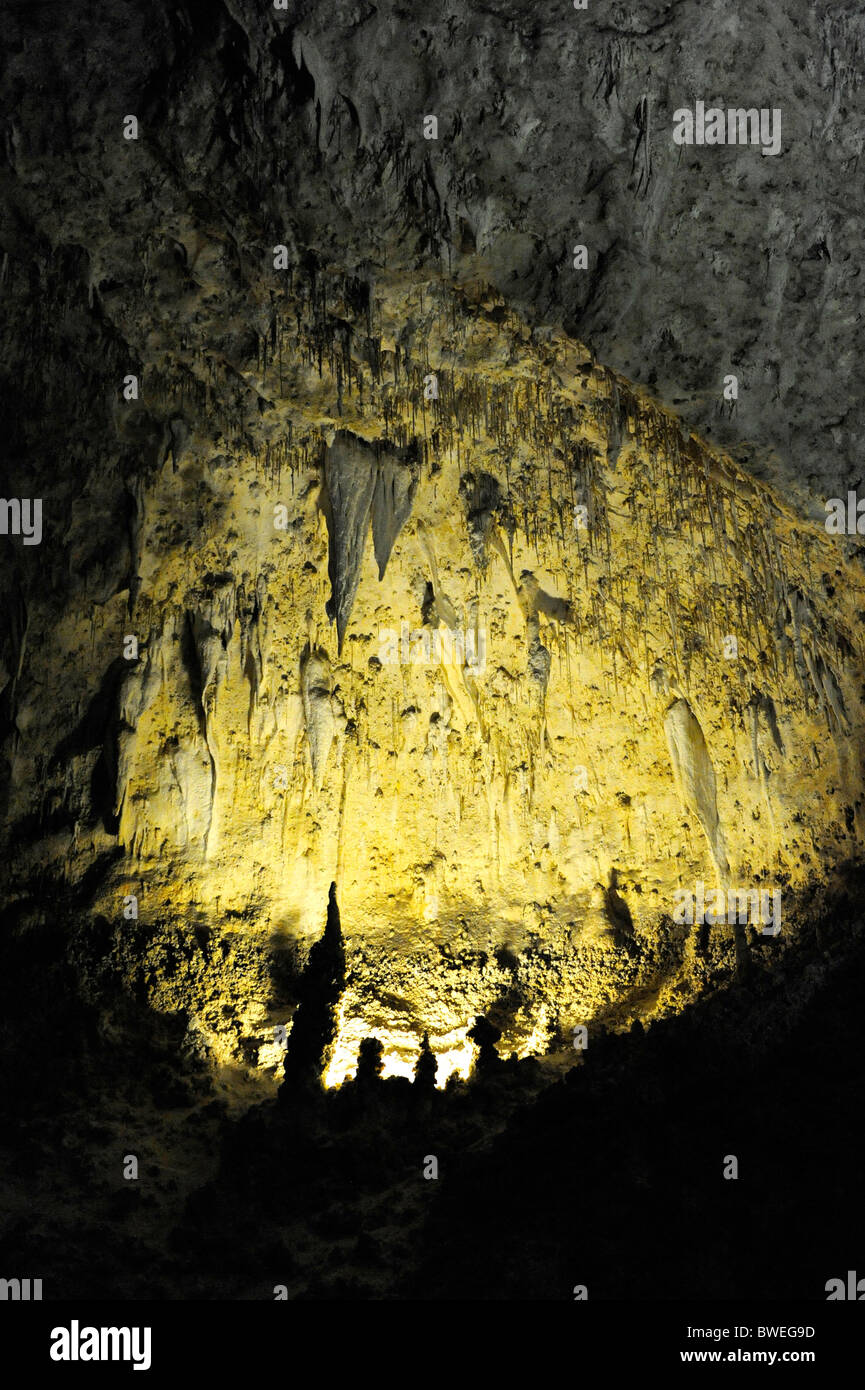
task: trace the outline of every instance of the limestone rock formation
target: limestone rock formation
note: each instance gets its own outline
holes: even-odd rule
[[[729,877],[729,868],[717,805],[717,785],[714,770],[702,730],[686,699],[680,697],[669,707],[665,719],[665,726],[673,768],[682,793],[684,808],[697,817],[705,833],[716,873],[722,882],[726,883]]]
[[[295,4],[289,13],[249,0],[200,5],[101,0],[86,10],[12,5],[6,50],[0,355],[7,392],[3,496],[42,497],[45,532],[40,548],[2,537],[0,687],[3,902],[21,928],[43,918],[45,895],[110,937],[120,976],[158,1009],[187,1011],[189,1032],[218,1062],[272,1084],[281,1058],[272,1036],[293,1002],[275,963],[302,969],[335,881],[348,966],[328,1080],[341,1081],[368,1035],[383,1041],[385,1070],[410,1075],[424,1034],[438,1059],[438,1083],[474,1056],[468,1030],[481,1014],[521,1056],[565,1043],[574,1024],[668,1013],[736,968],[732,934],[719,929],[700,942],[675,916],[676,892],[695,883],[783,893],[782,954],[809,906],[856,859],[863,828],[863,578],[858,539],[826,535],[821,498],[854,483],[863,429],[856,332],[862,19],[850,6],[778,6],[773,26],[731,14],[728,4],[488,9]],[[668,138],[672,113],[698,86],[753,87],[760,75],[760,105],[783,106],[783,155],[677,148]],[[742,378],[735,410],[720,393],[727,370]],[[588,274],[573,269],[575,242],[589,249]],[[137,139],[123,137],[124,111],[136,113]],[[424,139],[425,114],[437,113],[438,140]]]
[[[640,990],[662,1011],[700,988],[705,969],[732,968],[732,933],[714,933],[714,965],[700,964],[674,916],[675,890],[695,883],[782,888],[786,932],[794,932],[816,875],[824,884],[854,853],[862,809],[862,580],[832,539],[562,334],[536,335],[489,291],[458,291],[415,277],[391,280],[368,307],[376,353],[327,346],[335,319],[361,344],[345,279],[318,275],[315,292],[298,272],[274,322],[283,376],[299,383],[279,396],[274,365],[259,380],[274,402],[263,438],[226,461],[221,436],[207,437],[205,414],[178,451],[155,458],[137,503],[138,582],[95,604],[83,584],[49,593],[20,584],[28,617],[4,655],[15,680],[7,793],[10,830],[34,823],[17,865],[22,887],[39,862],[76,881],[113,849],[121,853],[95,885],[88,908],[111,921],[134,889],[144,923],[240,928],[266,952],[275,941],[304,952],[317,936],[331,881],[336,880],[351,970],[329,1079],[352,1069],[360,1040],[374,1032],[385,1042],[385,1068],[410,1072],[424,1031],[448,1069],[469,1064],[471,1020],[505,999],[504,1049],[536,1050]],[[148,375],[124,425],[175,409],[171,387]],[[248,1020],[267,1062],[268,1000],[259,997]],[[316,342],[326,344],[311,395],[300,384]],[[422,359],[396,347],[409,321],[423,338]],[[431,363],[443,387],[438,400],[424,404],[423,379]],[[236,1045],[212,1020],[205,1027],[217,1054]],[[137,634],[138,658],[123,658],[123,634]],[[94,699],[105,733],[92,736]]]

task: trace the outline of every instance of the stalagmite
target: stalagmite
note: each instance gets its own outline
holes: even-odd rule
[[[301,666],[301,683],[304,718],[310,753],[310,758],[315,788],[320,791],[323,782],[327,761],[336,729],[332,700],[333,694],[331,668],[326,653],[316,650],[304,654]]]

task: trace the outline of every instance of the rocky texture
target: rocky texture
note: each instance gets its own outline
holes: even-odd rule
[[[741,459],[810,490],[837,495],[859,478],[863,420],[857,387],[860,193],[856,174],[863,141],[863,17],[853,3],[759,3],[733,12],[724,0],[553,7],[542,14],[517,0],[490,9],[424,0],[410,8],[301,0],[280,12],[262,0],[173,4],[102,0],[86,10],[9,4],[4,70],[7,222],[3,245],[5,296],[32,270],[48,292],[68,281],[83,288],[107,338],[94,334],[83,375],[104,378],[109,343],[128,363],[137,348],[152,360],[157,342],[137,343],[128,323],[132,297],[146,296],[147,314],[180,331],[191,351],[213,302],[214,274],[238,289],[258,279],[268,249],[277,242],[351,268],[361,285],[383,266],[429,264],[491,283],[537,322],[558,322],[592,345],[600,359],[680,409],[692,426],[741,451]],[[672,113],[697,101],[780,109],[783,151],[764,158],[756,148],[675,146]],[[207,347],[236,392],[244,337],[266,335],[267,319],[258,314],[224,314]],[[738,373],[742,389],[735,408],[721,399],[724,374]],[[128,111],[140,119],[139,141],[122,141],[121,120]],[[572,271],[574,244],[588,246],[589,271]],[[423,139],[423,116],[437,113],[438,140]]]
[[[696,816],[705,833],[716,875],[722,883],[728,882],[730,870],[717,805],[717,783],[711,759],[701,727],[686,699],[680,697],[671,704],[665,717],[665,727],[672,763],[684,805]],[[755,759],[755,772],[759,768]]]
[[[2,375],[8,395],[4,495],[43,496],[46,537],[38,551],[3,538],[2,779],[9,904],[19,923],[42,920],[46,880],[87,916],[125,930],[124,901],[134,895],[157,956],[141,987],[161,1009],[175,932],[198,963],[184,1009],[217,1063],[273,1074],[291,993],[265,983],[277,956],[307,953],[336,879],[350,971],[330,1080],[341,1080],[370,1029],[385,1040],[385,1069],[410,1071],[424,1030],[447,1071],[469,1066],[473,1015],[493,1011],[507,1051],[542,1052],[578,1021],[669,1012],[732,968],[732,943],[717,932],[702,956],[671,917],[676,888],[700,880],[782,887],[786,928],[795,932],[809,897],[855,858],[861,830],[862,580],[856,543],[825,535],[820,494],[845,491],[862,431],[855,351],[861,16],[820,5],[732,15],[727,4],[557,11],[295,6],[289,14],[251,1],[145,7],[109,0],[88,8],[11,6],[5,67]],[[671,110],[698,97],[782,108],[783,154],[673,147]],[[245,985],[193,951],[196,927],[250,963]],[[722,419],[721,382],[728,369],[742,379],[737,410]],[[570,265],[576,241],[590,248],[587,274]],[[438,113],[439,140],[423,140],[422,116]],[[137,114],[138,140],[123,139],[125,114]]]
[[[139,581],[96,604],[81,589],[27,594],[27,652],[10,646],[6,666],[20,670],[10,707],[15,755],[6,788],[21,893],[38,868],[76,882],[119,849],[90,896],[90,910],[111,921],[134,892],[144,924],[187,929],[190,919],[217,931],[233,920],[261,949],[306,947],[319,933],[330,880],[337,880],[351,970],[330,1080],[341,1080],[371,1029],[386,1041],[385,1067],[409,1072],[424,1030],[447,1071],[471,1062],[470,1019],[495,1005],[503,1015],[505,1048],[542,1051],[576,1024],[639,997],[643,1011],[676,1007],[729,959],[731,933],[714,934],[714,965],[694,958],[687,931],[673,921],[676,888],[696,883],[781,888],[787,932],[802,918],[798,903],[854,857],[861,805],[861,579],[832,539],[559,333],[535,334],[493,295],[394,277],[357,320],[344,277],[296,272],[274,320],[280,367],[262,368],[257,389],[274,395],[272,438],[227,459],[204,411],[180,451],[157,458],[139,490],[135,536]],[[180,408],[169,389],[146,374],[122,426]],[[240,1036],[258,1035],[261,1065],[273,1065],[272,1017],[260,992]],[[236,1056],[238,1032],[195,1015],[219,1057]],[[406,324],[425,346],[420,361],[404,346]],[[422,383],[432,366],[440,395],[426,403]],[[123,635],[137,634],[138,659],[123,660]],[[275,392],[278,369],[296,388]]]
[[[495,1047],[472,1079],[432,1091],[428,1055],[413,1086],[405,1077],[377,1078],[374,1063],[359,1080],[289,1107],[266,1102],[234,1117],[206,1093],[207,1074],[179,1044],[180,1028],[139,1005],[102,998],[99,1010],[83,1009],[60,930],[32,930],[3,958],[15,971],[0,973],[0,1003],[13,1065],[0,1073],[0,1093],[17,1092],[16,1124],[0,1126],[0,1203],[7,1268],[40,1268],[47,1298],[273,1300],[279,1285],[291,1299],[550,1299],[572,1302],[575,1283],[587,1284],[590,1299],[824,1299],[827,1278],[844,1271],[844,1254],[863,1214],[860,1155],[849,1134],[863,1084],[863,922],[845,903],[816,897],[813,921],[779,963],[766,951],[746,984],[723,990],[672,1017],[613,1036],[595,1029],[578,1065],[554,1085],[549,1062],[495,1060]],[[740,1182],[723,1183],[721,1163],[732,1147],[740,1158]],[[124,1154],[139,1155],[139,1181],[123,1182]],[[438,1180],[423,1177],[429,1153],[438,1157]]]

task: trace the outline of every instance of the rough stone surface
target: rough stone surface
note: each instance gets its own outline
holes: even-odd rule
[[[858,375],[862,17],[850,6],[787,4],[732,13],[727,3],[573,7],[297,4],[287,13],[253,1],[145,6],[109,0],[89,6],[6,6],[2,261],[5,496],[43,496],[46,535],[39,549],[3,539],[2,735],[7,901],[27,916],[39,876],[73,888],[80,910],[122,928],[123,898],[134,894],[162,961],[143,988],[162,999],[172,931],[216,933],[227,954],[257,952],[246,993],[189,947],[197,981],[184,1006],[218,1060],[273,1072],[280,1058],[270,1039],[288,999],[265,983],[274,953],[307,952],[336,879],[351,972],[331,1078],[339,1080],[371,1027],[386,1040],[385,1069],[409,1071],[424,1030],[447,1067],[469,1065],[473,1014],[499,1003],[505,1049],[540,1052],[580,1019],[671,1010],[732,966],[732,945],[719,936],[701,958],[671,920],[674,891],[699,879],[782,887],[791,930],[817,877],[824,888],[855,854],[862,827],[862,580],[858,542],[825,535],[822,500],[857,482],[863,413]],[[697,99],[782,109],[783,153],[673,146],[672,111]],[[721,401],[727,371],[741,379],[734,411]],[[588,272],[571,268],[574,244],[589,248]],[[447,645],[455,630],[483,661]],[[438,140],[422,137],[428,113],[438,115]],[[122,138],[128,113],[139,120],[138,140]]]

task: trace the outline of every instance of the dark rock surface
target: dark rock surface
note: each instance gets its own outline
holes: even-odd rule
[[[581,375],[610,367],[609,469],[629,447],[623,379],[642,385],[822,529],[823,500],[860,484],[865,410],[861,371],[865,15],[851,0],[570,4],[289,0],[285,11],[264,0],[5,0],[0,17],[0,494],[52,497],[45,544],[0,555],[0,812],[12,789],[33,788],[34,808],[16,814],[5,856],[18,877],[0,912],[0,1214],[8,1268],[38,1268],[52,1296],[269,1299],[280,1282],[292,1298],[565,1298],[582,1281],[594,1297],[823,1297],[825,1279],[856,1264],[849,1236],[862,1222],[858,1152],[849,1140],[861,1094],[863,950],[857,870],[858,750],[830,759],[852,727],[838,681],[861,690],[845,605],[857,612],[847,569],[815,566],[813,613],[796,583],[776,606],[772,563],[750,580],[809,680],[819,722],[809,751],[756,679],[740,691],[758,791],[782,761],[811,755],[825,782],[835,859],[801,831],[801,854],[834,866],[832,892],[800,902],[803,931],[772,961],[759,939],[739,976],[718,969],[705,930],[694,951],[702,998],[674,997],[645,1034],[601,1033],[576,1069],[565,1037],[543,1061],[496,1054],[527,979],[558,971],[540,936],[520,958],[490,947],[489,970],[515,982],[476,1031],[482,1062],[471,1077],[434,1090],[427,1034],[416,1080],[380,1074],[382,1044],[363,1039],[361,1078],[324,1093],[310,1077],[326,1052],[347,967],[340,937],[304,981],[299,957],[253,936],[261,903],[184,922],[92,914],[94,891],[118,866],[128,765],[164,684],[167,723],[150,747],[151,805],[167,804],[202,863],[213,835],[210,813],[235,748],[221,742],[214,700],[235,628],[245,695],[224,726],[249,730],[286,624],[265,622],[271,568],[243,575],[227,497],[243,458],[293,449],[284,403],[294,393],[324,437],[322,506],[332,530],[332,609],[342,644],[370,535],[380,578],[412,517],[417,467],[409,445],[387,452],[337,429],[320,385],[323,354],[341,400],[398,391],[399,371],[424,359],[423,331],[408,313],[387,345],[371,314],[404,275],[470,291],[480,323],[522,315],[539,356],[558,327],[591,349]],[[291,709],[317,794],[333,743],[351,726],[320,631],[311,623]],[[674,145],[673,112],[697,102],[781,110],[782,151]],[[622,1008],[639,1015],[673,967],[638,940],[614,871],[597,886],[616,946]],[[723,864],[715,780],[700,723],[669,738],[695,816]],[[523,569],[516,596],[526,622],[527,668],[542,708],[553,663],[539,615],[572,622],[571,607]],[[486,472],[466,475],[460,498],[478,572],[506,555],[491,520],[509,501]],[[206,534],[214,563],[161,623],[150,621],[148,583]],[[243,1068],[275,1071],[273,1027],[295,1007],[304,1025],[279,1103],[247,1084]],[[416,608],[454,626],[457,618],[430,545]],[[183,876],[143,811],[140,836],[183,911]],[[137,602],[147,642],[134,680],[116,651]],[[363,965],[389,1007],[402,1008],[381,943],[370,944]],[[284,363],[281,320],[296,307],[301,347]],[[456,944],[445,969],[467,982],[470,956]],[[725,1153],[740,1155],[742,1182],[722,1182]],[[135,375],[137,409],[123,410],[119,385]],[[156,511],[151,482],[176,499],[176,510]],[[122,1179],[126,1154],[140,1157],[141,1182]],[[672,696],[660,655],[651,692]],[[441,1161],[440,1186],[422,1175],[428,1154]],[[118,628],[100,649],[101,608]],[[739,400],[723,402],[727,374],[739,377]],[[575,245],[587,246],[587,270],[572,267]],[[623,1022],[598,1006],[591,1025]]]
[[[821,497],[841,493],[859,478],[864,409],[859,384],[862,188],[858,167],[865,130],[861,74],[865,18],[857,5],[787,0],[734,7],[718,0],[538,7],[520,0],[489,6],[422,0],[411,6],[293,0],[284,12],[261,0],[99,1],[85,6],[28,2],[4,5],[2,226],[3,290],[7,331],[20,342],[2,350],[7,386],[27,397],[35,346],[55,360],[56,390],[69,374],[83,407],[76,434],[6,441],[74,459],[106,422],[115,371],[162,359],[195,375],[195,350],[205,348],[234,390],[240,412],[264,408],[233,373],[245,370],[266,324],[274,245],[353,270],[362,296],[387,267],[434,262],[455,276],[489,281],[538,323],[563,323],[613,368],[643,385],[758,472],[798,481]],[[679,147],[672,142],[673,112],[697,101],[781,110],[781,153],[765,158],[757,147]],[[136,440],[138,456],[177,446],[172,434]],[[723,377],[738,374],[739,400],[722,400]],[[588,271],[572,269],[572,247],[587,245]],[[127,113],[140,122],[137,142],[121,135]],[[438,118],[438,139],[423,138],[426,114]]]

